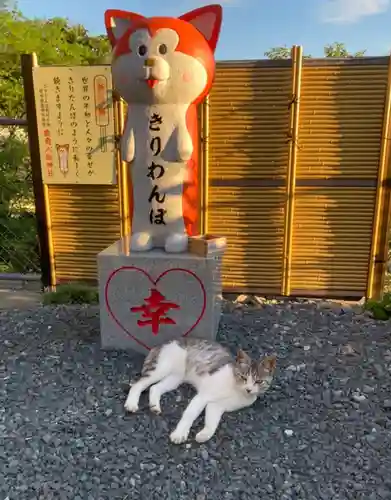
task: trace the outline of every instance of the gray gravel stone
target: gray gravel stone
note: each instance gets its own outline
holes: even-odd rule
[[[384,400],[383,404],[383,408],[387,410],[391,410],[391,399],[387,399],[385,400]]]
[[[168,437],[193,391],[185,386],[163,398],[163,415],[159,418],[148,411],[144,396],[140,412],[133,416],[124,414],[125,385],[137,376],[142,364],[142,356],[130,353],[101,351],[99,340],[99,313],[96,307],[42,307],[32,311],[4,311],[0,316],[0,499],[17,500],[53,499],[118,500],[137,498],[156,500],[251,500],[256,499],[299,500],[372,500],[391,499],[391,402],[389,398],[391,382],[390,327],[387,322],[375,322],[369,316],[342,312],[340,307],[319,307],[316,302],[264,301],[261,306],[241,305],[240,310],[227,302],[218,339],[233,350],[239,346],[250,351],[253,356],[274,352],[278,353],[278,368],[273,386],[267,394],[252,407],[240,412],[225,415],[215,437],[201,447],[193,439],[183,446],[170,445]],[[201,427],[198,421],[190,437]]]

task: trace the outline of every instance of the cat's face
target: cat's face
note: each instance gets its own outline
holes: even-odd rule
[[[246,394],[258,396],[264,393],[271,386],[276,365],[276,356],[267,356],[258,361],[254,361],[245,353],[239,349],[236,360],[234,373],[238,385]]]
[[[114,86],[124,100],[130,103],[155,104],[188,104],[200,101],[208,92],[213,81],[215,63],[213,53],[221,23],[221,12],[212,7],[199,9],[178,19],[161,17],[147,18],[131,13],[122,13],[119,18],[116,10],[111,17],[106,12],[106,25],[110,39],[114,45],[112,68],[113,82]]]

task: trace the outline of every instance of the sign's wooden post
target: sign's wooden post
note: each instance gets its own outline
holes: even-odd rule
[[[24,88],[24,94],[26,109],[28,137],[31,163],[36,217],[40,251],[40,259],[42,282],[44,288],[52,288],[56,284],[54,263],[53,258],[53,248],[51,236],[50,217],[50,211],[48,208],[48,198],[47,187],[43,182],[41,164],[36,104],[34,94],[33,73],[33,69],[38,66],[36,54],[23,54],[21,57],[21,65]]]

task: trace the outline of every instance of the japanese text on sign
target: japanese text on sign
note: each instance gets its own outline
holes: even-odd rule
[[[45,168],[48,177],[52,177],[53,173],[53,159],[52,140],[50,130],[50,116],[48,100],[48,85],[46,84],[41,88],[39,90],[39,104],[40,102],[39,110],[41,122],[44,128],[43,132],[44,152],[43,161]]]
[[[83,108],[85,127],[85,135],[86,141],[85,152],[87,159],[88,175],[90,176],[94,174],[94,166],[92,152],[93,151],[92,144],[91,122],[92,120],[91,108],[90,95],[89,97],[90,90],[89,81],[88,77],[82,77],[83,91]]]
[[[164,207],[159,207],[155,208],[151,206],[149,217],[151,224],[160,225],[166,225],[165,216],[167,212]],[[165,173],[164,167],[158,163],[152,161],[148,168],[147,177],[154,181],[163,177]],[[165,201],[166,195],[165,193],[160,193],[158,186],[154,184],[148,199],[148,201],[151,205],[154,200],[157,205],[163,205]],[[161,141],[161,137],[157,134],[152,137],[150,141],[150,149],[154,158],[160,155],[162,146]],[[160,127],[163,123],[162,117],[157,113],[153,113],[149,121],[149,130],[153,132],[160,132]]]
[[[140,312],[142,313],[141,317],[146,319],[139,319],[137,323],[139,327],[151,326],[151,328],[153,335],[157,335],[159,333],[160,325],[165,324],[175,325],[177,323],[172,318],[165,316],[170,309],[181,309],[176,303],[167,301],[164,295],[163,295],[156,289],[152,287],[150,296],[144,299],[144,304],[140,306],[131,307],[131,312]]]
[[[76,178],[80,176],[79,168],[79,164],[80,160],[79,156],[79,152],[78,135],[79,135],[78,128],[78,124],[76,111],[75,100],[75,93],[74,80],[71,75],[68,79],[68,86],[69,112],[70,124],[72,131],[72,157],[75,167]]]
[[[61,79],[58,77],[54,77],[53,82],[55,86],[55,97],[56,107],[57,131],[58,136],[62,136],[64,132],[63,125],[62,103],[61,102]]]
[[[116,184],[116,161],[114,135],[114,121],[111,72],[109,66],[51,67],[39,67],[33,69],[34,92],[36,104],[41,164],[44,183],[55,184],[61,183],[72,184]]]

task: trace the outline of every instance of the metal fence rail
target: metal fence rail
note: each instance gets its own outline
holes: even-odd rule
[[[37,234],[34,198],[27,138],[25,131],[20,128],[27,124],[26,120],[20,119],[0,118],[0,280],[21,280],[28,281],[40,279],[39,245]]]

